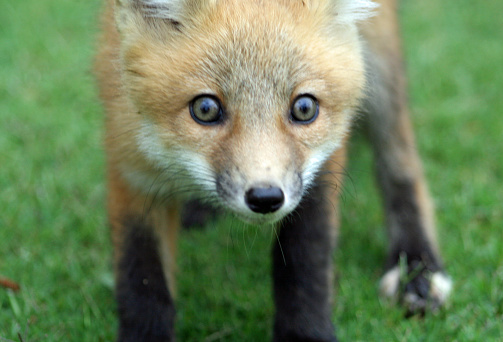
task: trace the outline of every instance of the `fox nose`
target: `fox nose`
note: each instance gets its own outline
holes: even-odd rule
[[[278,210],[283,205],[285,197],[283,191],[278,187],[255,187],[248,190],[245,194],[245,201],[249,208],[253,211],[257,213],[265,214],[274,212]]]

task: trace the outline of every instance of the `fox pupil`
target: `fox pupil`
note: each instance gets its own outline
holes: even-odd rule
[[[207,100],[204,100],[201,104],[200,109],[201,113],[206,115],[207,114],[213,109],[215,108],[214,104]]]
[[[304,100],[302,101],[300,101],[299,108],[299,109],[302,113],[302,114],[306,115],[309,111],[311,108],[310,104],[309,104]]]

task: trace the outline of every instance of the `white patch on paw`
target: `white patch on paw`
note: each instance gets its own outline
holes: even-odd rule
[[[437,272],[432,275],[431,279],[430,292],[430,297],[437,299],[440,303],[444,303],[447,299],[451,291],[452,287],[452,281],[449,277],[444,274],[440,272]]]
[[[452,281],[448,276],[441,272],[436,272],[431,275],[430,282],[429,298],[434,300],[441,304],[445,302],[449,296],[452,288]],[[399,294],[399,289],[401,277],[401,271],[399,266],[396,266],[388,271],[382,278],[380,282],[380,291],[381,295],[396,300]],[[424,300],[414,293],[405,293],[403,300],[409,305],[414,304],[418,304]]]
[[[382,278],[380,282],[380,292],[383,296],[391,298],[396,298],[398,292],[400,281],[400,266],[396,266],[388,271]]]

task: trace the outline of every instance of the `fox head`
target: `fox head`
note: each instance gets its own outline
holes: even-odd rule
[[[361,47],[356,25],[358,21],[370,16],[375,3],[363,0],[116,0],[116,22],[121,41],[120,65],[124,90],[135,114],[139,115],[140,128],[136,138],[138,150],[163,180],[165,193],[176,189],[216,203],[229,209],[246,221],[260,223],[277,221],[295,209],[326,160],[342,144],[361,96],[365,81]]]

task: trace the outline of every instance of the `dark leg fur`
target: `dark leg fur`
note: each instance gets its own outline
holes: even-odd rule
[[[390,216],[389,220],[395,222],[401,230],[392,242],[386,266],[387,271],[399,266],[405,269],[407,273],[404,284],[400,284],[398,296],[407,307],[409,316],[415,313],[424,314],[425,310],[437,308],[440,304],[436,299],[430,300],[430,275],[443,270],[441,263],[433,249],[432,242],[428,238],[424,229],[412,184],[393,184],[393,192],[396,197],[387,204],[391,207],[386,210]]]
[[[332,251],[334,243],[333,228],[329,227],[327,216],[324,209],[325,203],[321,189],[315,188],[311,193],[300,205],[298,209],[283,221],[279,236],[279,241],[275,246],[273,252],[273,263],[274,295],[276,306],[276,313],[274,329],[274,342],[309,342],[336,341],[331,319],[332,261]]]
[[[116,292],[120,322],[118,342],[161,342],[174,341],[174,323],[175,311],[173,302],[167,287],[158,253],[156,240],[150,227],[146,227],[142,221],[134,221],[125,225],[125,238],[123,245],[122,253],[117,266],[117,287]]]
[[[218,214],[218,210],[198,200],[191,200],[184,204],[181,217],[181,224],[183,228],[188,229],[200,229],[205,226],[210,222],[216,219]]]
[[[432,248],[432,243],[428,239],[423,227],[415,192],[411,183],[392,184],[392,192],[395,196],[386,204],[389,206],[386,210],[392,222],[402,229],[397,235],[392,244],[386,266],[387,271],[397,265],[400,258],[407,254],[407,264],[412,264],[422,262],[426,268],[433,272],[441,270],[441,265]]]

